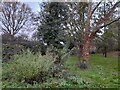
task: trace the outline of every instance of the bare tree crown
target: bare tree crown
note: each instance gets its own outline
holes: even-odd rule
[[[17,2],[5,2],[1,4],[2,9],[1,10],[1,15],[0,19],[1,25],[0,24],[3,33],[7,33],[14,36],[16,34],[24,27],[26,23],[29,19],[31,15],[31,9],[28,7],[29,6],[23,3]]]

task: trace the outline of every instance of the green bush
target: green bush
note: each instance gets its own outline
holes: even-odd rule
[[[31,81],[42,80],[48,75],[49,71],[53,64],[53,57],[52,59],[51,55],[48,54],[44,56],[40,56],[42,55],[39,53],[35,54],[35,55],[28,50],[27,51],[22,53],[23,54],[18,55],[14,55],[13,61],[12,59],[11,61],[7,63],[3,63],[3,80],[7,80],[5,79],[10,80],[8,79],[13,80],[15,80],[24,82],[25,81],[29,82]]]
[[[24,49],[22,45],[15,44],[13,45],[7,44],[3,44],[2,47],[2,62],[6,62],[10,61],[11,58],[17,53],[17,54],[22,53],[23,49]]]

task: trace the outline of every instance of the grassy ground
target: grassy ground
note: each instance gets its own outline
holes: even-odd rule
[[[119,84],[118,79],[118,58],[116,57],[110,57],[110,56],[106,58],[101,55],[96,54],[92,54],[94,55],[91,55],[89,62],[89,68],[87,70],[83,70],[79,69],[76,65],[76,58],[75,56],[71,56],[67,62],[65,63],[65,67],[73,74],[77,75],[78,77],[82,77],[88,84],[87,88],[88,87],[102,87],[115,88],[119,87],[120,82]]]
[[[76,62],[76,57],[74,56],[70,56],[70,57],[64,64],[66,70],[63,71],[67,71],[69,72],[64,74],[66,75],[67,79],[61,78],[52,77],[50,78],[46,76],[47,78],[47,80],[46,81],[42,83],[38,83],[36,82],[32,85],[33,84],[29,84],[25,82],[24,83],[24,79],[21,81],[18,80],[18,78],[24,77],[26,76],[28,78],[26,75],[32,75],[31,72],[35,71],[37,67],[39,68],[40,68],[39,66],[40,65],[38,62],[41,60],[48,60],[49,56],[39,58],[38,59],[36,55],[29,53],[27,54],[20,55],[14,60],[20,63],[17,66],[16,62],[14,63],[9,64],[9,66],[6,64],[4,64],[6,68],[3,68],[4,73],[3,74],[3,78],[7,77],[8,78],[7,80],[5,79],[2,80],[2,87],[5,88],[24,88],[34,88],[49,87],[56,88],[61,87],[70,88],[68,87],[79,88],[86,88],[84,87],[91,88],[115,88],[119,87],[118,78],[118,58],[116,57],[110,56],[106,58],[101,55],[97,54],[95,54],[91,55],[89,62],[89,68],[85,70],[82,70],[77,67]],[[35,59],[35,62],[33,59],[36,57],[38,60]],[[42,69],[37,69],[39,70],[43,70],[43,71],[45,70],[41,68]],[[36,66],[33,66],[37,64],[35,63],[38,63],[36,68]],[[44,64],[48,67],[47,63]],[[11,67],[13,71],[11,71],[10,67]],[[73,76],[69,76],[70,73],[70,75],[74,75]],[[24,72],[25,74],[24,76],[23,74]],[[61,72],[60,74],[57,75],[61,75]],[[45,68],[46,70],[46,67]],[[13,70],[14,69],[16,70]],[[29,72],[26,72],[27,71]]]

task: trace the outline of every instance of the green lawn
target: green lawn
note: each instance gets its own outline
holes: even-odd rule
[[[0,80],[1,81],[2,77],[2,62],[0,60]],[[2,82],[1,82],[0,83],[0,90],[2,86]]]
[[[101,55],[96,54],[92,54],[94,55],[91,55],[89,62],[89,68],[87,70],[83,70],[79,69],[76,65],[76,57],[74,56],[72,56],[66,61],[65,66],[68,70],[69,71],[73,74],[74,74],[83,79],[88,83],[88,86],[86,87],[101,87],[116,88],[120,86],[118,86],[120,83],[118,83],[118,58],[116,57],[108,57],[106,58]]]

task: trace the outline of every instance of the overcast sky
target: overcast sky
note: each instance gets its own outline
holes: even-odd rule
[[[33,12],[37,12],[40,11],[39,4],[41,2],[24,2],[30,6]]]
[[[48,1],[46,0],[18,0],[21,2],[28,4],[31,8],[33,12],[35,12],[40,11],[39,4],[40,3]]]

